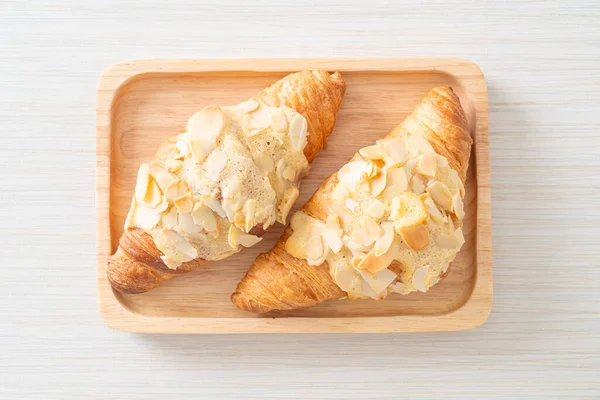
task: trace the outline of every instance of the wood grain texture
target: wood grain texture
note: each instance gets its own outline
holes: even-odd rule
[[[486,85],[480,69],[468,60],[447,58],[410,58],[339,59],[147,60],[126,62],[112,66],[104,72],[98,86],[97,111],[97,262],[99,306],[104,322],[115,329],[151,333],[338,332],[439,331],[467,329],[479,326],[487,319],[492,303],[491,236],[488,135],[488,110]],[[268,250],[281,234],[283,227],[278,225],[261,243],[234,256],[203,267],[199,271],[176,278],[147,293],[130,295],[113,292],[106,275],[107,259],[116,250],[129,207],[139,165],[152,157],[158,146],[165,138],[182,129],[190,115],[207,104],[235,104],[289,73],[308,68],[318,68],[342,73],[348,89],[338,116],[334,133],[328,139],[329,149],[311,165],[311,172],[301,185],[302,197],[294,209],[299,209],[326,177],[337,171],[359,148],[372,144],[411,113],[428,90],[438,85],[452,85],[462,100],[474,142],[466,188],[464,229],[466,242],[452,266],[452,274],[425,295],[418,293],[407,296],[390,296],[384,303],[367,300],[332,302],[307,309],[258,315],[240,311],[230,301],[231,294],[257,254]]]
[[[5,1],[0,4],[0,158],[4,172],[0,194],[0,252],[3,262],[0,296],[0,398],[53,399],[84,398],[218,398],[425,399],[597,399],[600,395],[598,375],[600,368],[600,254],[598,247],[600,216],[600,161],[598,131],[600,127],[600,61],[598,56],[600,5],[597,1],[411,2],[318,3],[280,2],[269,5],[247,2],[121,1]],[[452,56],[470,59],[482,67],[488,82],[493,230],[494,306],[489,320],[480,328],[466,332],[390,334],[247,335],[159,336],[118,333],[105,327],[98,316],[95,289],[95,88],[100,73],[107,65],[126,59],[153,58],[333,57],[391,56]]]

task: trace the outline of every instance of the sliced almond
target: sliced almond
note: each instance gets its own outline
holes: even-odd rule
[[[448,166],[449,164],[447,158],[443,157],[445,156],[437,155],[437,163],[438,167],[443,168]]]
[[[192,198],[191,193],[188,192],[188,193],[182,196],[178,197],[174,199],[174,203],[179,213],[189,213],[193,210],[194,204]]]
[[[219,135],[224,125],[224,116],[222,110],[217,106],[208,106],[193,115],[186,128],[189,134],[190,142],[194,142],[200,140],[215,143],[215,140]]]
[[[376,176],[378,174],[379,170],[375,165],[369,162],[366,167],[362,176],[361,177],[361,181],[366,181],[370,180]],[[368,191],[368,190],[369,189],[365,190]]]
[[[419,156],[417,166],[419,172],[424,175],[431,178],[436,175],[437,165],[437,155],[434,153],[426,153]]]
[[[345,164],[337,173],[337,177],[340,182],[349,187],[352,187],[365,178],[365,172],[368,166],[368,163],[363,161],[356,161]]]
[[[455,170],[451,169],[450,172],[450,178],[455,186],[456,187],[458,187],[459,191],[461,197],[464,198],[465,194],[465,190],[464,185],[458,174]]]
[[[228,161],[228,157],[224,151],[213,151],[210,155],[207,160],[207,177],[213,181],[217,181],[221,172],[225,167]]]
[[[303,150],[307,143],[307,122],[305,118],[300,114],[296,114],[292,119],[289,126],[289,136],[291,141],[292,147],[294,151],[299,151]]]
[[[390,207],[391,211],[390,218],[394,223],[397,231],[402,227],[412,226],[422,224],[427,220],[428,214],[425,205],[420,197],[410,192],[406,192],[393,200]]]
[[[355,212],[356,208],[358,207],[359,203],[354,200],[350,198],[347,198],[344,203],[345,205],[350,211]]]
[[[208,206],[212,211],[219,215],[219,217],[224,218],[227,216],[227,215],[221,204],[218,200],[214,195],[206,195],[202,197],[202,202]]]
[[[374,254],[377,256],[381,256],[386,253],[389,249],[394,239],[395,234],[394,227],[393,223],[389,222],[382,222],[381,225],[382,233],[376,241],[374,247]]]
[[[165,197],[168,201],[173,202],[177,198],[184,195],[189,192],[189,188],[186,182],[180,179],[174,179],[166,188],[164,193]]]
[[[458,219],[460,220],[464,219],[465,215],[464,208],[464,204],[462,198],[461,198],[459,193],[456,193],[452,198],[452,210]]]
[[[203,231],[203,227],[195,223],[191,213],[188,212],[184,213],[178,213],[178,224],[181,229],[185,232],[191,234],[199,233]]]
[[[406,149],[414,155],[418,154],[429,153],[435,153],[435,151],[431,145],[421,134],[417,133],[411,133],[406,135],[405,140],[406,138]]]
[[[444,216],[435,203],[428,195],[424,201],[424,203],[426,206],[429,216],[434,222],[438,224],[442,224],[444,221]]]
[[[135,196],[133,196],[132,199],[128,213],[124,225],[124,230],[135,227],[134,219],[135,213],[137,207],[137,203],[135,199]]]
[[[246,232],[248,232],[255,226],[256,222],[255,216],[257,205],[257,201],[254,199],[248,199],[245,203],[243,208],[245,219],[244,227]]]
[[[250,99],[243,102],[239,103],[236,107],[240,112],[247,113],[251,112],[255,110],[259,107],[259,103],[255,100],[254,99]]]
[[[294,232],[287,240],[285,244],[285,250],[294,257],[300,259],[306,259],[307,257],[305,243],[300,232],[295,230]]]
[[[291,182],[294,182],[296,178],[297,172],[293,167],[289,166],[287,166],[283,171],[282,176],[286,179]]]
[[[376,175],[369,181],[370,187],[370,191],[373,196],[377,196],[385,189],[387,182],[387,172],[383,170],[380,170],[377,175]]]
[[[387,288],[397,277],[394,273],[386,269],[381,269],[374,277],[368,274],[361,271],[361,275],[368,285],[373,289],[375,293],[379,295],[383,294],[383,297],[385,297]],[[377,298],[382,298],[381,296]]]
[[[217,222],[215,216],[213,212],[206,204],[196,203],[191,213],[194,223],[203,227],[206,231],[211,232],[217,230]]]
[[[380,236],[382,232],[382,229],[378,223],[370,217],[364,216],[363,218],[362,216],[360,223],[364,224],[368,234],[376,238]]]
[[[375,145],[370,146],[360,149],[359,152],[362,156],[370,160],[382,160],[384,156],[383,152],[379,144],[375,144]]]
[[[237,249],[239,245],[239,238],[242,232],[235,225],[231,224],[229,229],[228,236],[228,242],[229,246],[235,249]]]
[[[144,230],[149,230],[155,227],[158,223],[160,219],[161,214],[156,209],[150,208],[142,204],[136,204],[133,220],[134,225]]]
[[[313,235],[307,242],[307,256],[308,260],[316,260],[322,257],[325,250],[321,237],[317,235]]]
[[[263,237],[254,236],[256,235],[246,234],[241,234],[239,237],[238,241],[242,246],[247,248],[255,245],[261,241]]]
[[[180,137],[179,137],[176,142],[176,146],[172,153],[173,158],[179,160],[183,159],[187,155],[189,151],[189,147],[187,141]]]
[[[338,232],[333,229],[325,228],[322,232],[323,241],[327,244],[330,249],[336,254],[341,250],[343,246],[343,241],[342,243],[341,237]]]
[[[259,153],[255,156],[254,160],[256,164],[261,170],[267,174],[271,173],[273,171],[274,167],[274,162],[272,158],[267,154],[263,152],[260,153]]]
[[[139,168],[136,181],[135,192],[135,196],[136,200],[140,203],[145,203],[145,198],[149,188],[150,182],[152,178],[149,172],[149,164],[142,164]]]
[[[408,186],[408,180],[405,172],[403,168],[391,168],[386,171],[387,179],[387,186],[394,186],[398,188],[402,191],[406,190]]]
[[[170,162],[178,163],[179,161],[183,165],[182,161],[171,159],[173,158],[168,158],[165,162],[165,168],[156,161],[152,161],[149,165],[149,170],[150,174],[154,179],[158,185],[160,189],[164,192],[166,188],[176,177],[176,176],[166,170],[166,169]]]
[[[429,270],[429,266],[427,265],[421,267],[414,271],[411,281],[414,288],[423,293],[427,291],[426,277]]]
[[[381,233],[381,229],[377,223],[371,218],[364,216],[358,222],[358,223],[352,231],[351,238],[353,241],[363,246],[368,246],[372,245]]]
[[[399,232],[402,238],[409,248],[415,251],[420,251],[426,248],[429,244],[429,232],[427,228],[423,223],[418,225],[410,226],[406,226],[400,227]]]
[[[407,156],[404,141],[400,138],[393,138],[384,142],[383,149],[384,154],[384,158],[386,165],[396,165],[403,164],[406,160]]]
[[[402,195],[405,192],[399,187],[393,186],[389,186],[384,190],[383,195],[383,197],[385,202],[388,206],[391,205],[394,199]]]
[[[251,120],[258,124],[261,127],[266,127],[270,125],[269,116],[269,111],[270,107],[259,103],[258,107],[250,113]]]
[[[232,176],[228,181],[225,186],[222,190],[222,194],[223,198],[228,199],[230,199],[236,197],[241,194],[242,186],[239,179],[238,180],[237,176]]]
[[[364,208],[364,214],[375,219],[382,219],[385,214],[386,208],[384,203],[376,199],[370,199],[367,204]]]
[[[355,284],[355,273],[353,268],[344,263],[337,263],[334,268],[332,276],[335,282],[340,288],[342,290],[347,292],[353,289]]]
[[[331,199],[337,202],[345,202],[345,199],[349,197],[350,193],[348,187],[343,184],[339,183],[334,187],[330,195]]]
[[[463,233],[462,228],[457,228],[453,233],[449,234],[444,234],[442,233],[437,236],[437,242],[440,247],[450,249],[458,249],[463,245],[465,241]]]
[[[285,133],[288,127],[287,118],[284,111],[280,108],[274,108],[270,110],[269,117],[269,121],[271,126],[276,132]]]
[[[344,230],[348,230],[351,226],[353,218],[352,213],[347,209],[343,203],[338,202],[334,202],[330,203],[331,211],[339,217],[339,220]]]
[[[280,159],[277,163],[276,168],[276,175],[280,184],[284,185],[284,187],[289,185],[289,181],[286,180],[283,176],[283,174],[287,166],[284,160]]]
[[[326,220],[325,226],[327,229],[331,229],[333,230],[340,236],[344,233],[340,225],[339,217],[338,216],[334,214],[329,214]]]
[[[171,158],[168,158],[165,162],[165,168],[170,172],[178,172],[183,166],[183,161]]]
[[[425,192],[426,187],[426,183],[423,177],[419,175],[415,175],[411,178],[410,183],[410,187],[413,193],[419,195]]]
[[[196,258],[198,254],[196,248],[184,237],[172,230],[166,228],[162,228],[159,236],[154,237],[154,241],[157,246],[157,248],[168,256],[172,254],[174,250],[169,250],[174,248],[175,253],[179,253],[179,259],[183,258],[186,261]],[[182,254],[185,257],[181,257]]]
[[[451,194],[447,186],[443,183],[439,181],[434,181],[426,187],[426,190],[434,201],[438,204],[445,210],[451,210],[453,202]]]
[[[209,154],[216,148],[216,144],[213,139],[199,138],[201,139],[194,140],[190,142],[190,146],[196,162],[202,163]]]
[[[282,197],[282,199],[278,209],[280,216],[280,220],[284,225],[290,211],[299,195],[299,190],[294,185],[285,191]]]
[[[171,209],[167,212],[162,214],[161,218],[163,226],[169,229],[173,229],[178,223],[178,214],[176,208],[177,207],[171,207]]]

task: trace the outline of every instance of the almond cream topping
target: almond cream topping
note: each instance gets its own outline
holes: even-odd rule
[[[294,257],[307,260],[309,265],[320,265],[327,262],[331,276],[339,287],[346,292],[349,298],[365,298],[382,299],[392,292],[407,294],[414,291],[426,291],[439,280],[464,243],[462,230],[464,186],[446,158],[436,153],[428,141],[418,135],[407,135],[380,141],[359,151],[361,159],[348,162],[337,173],[338,182],[326,198],[329,214],[325,223],[301,211],[293,216],[291,225],[293,232],[286,242],[285,248]]]
[[[259,242],[262,238],[249,233],[254,227],[267,228],[277,220],[284,222],[299,194],[298,183],[308,170],[308,162],[303,152],[308,140],[308,125],[305,117],[288,107],[270,108],[253,98],[232,107],[209,106],[194,114],[189,120],[184,132],[178,135],[175,143],[162,146],[154,162],[140,166],[135,192],[125,228],[139,227],[148,231],[163,254],[162,259],[169,268],[175,268],[197,257],[208,260],[220,259]]]

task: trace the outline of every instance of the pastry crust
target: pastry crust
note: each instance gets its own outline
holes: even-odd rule
[[[325,145],[326,138],[330,135],[334,127],[338,110],[345,92],[345,83],[338,72],[332,74],[322,70],[307,70],[288,75],[262,91],[253,98],[271,107],[286,106],[292,108],[306,118],[308,125],[308,142],[303,152],[310,163]],[[157,249],[150,234],[139,228],[130,228],[124,232],[119,242],[118,250],[111,257],[108,264],[107,275],[112,287],[120,292],[132,294],[145,292],[176,276],[192,271],[209,262],[200,258],[184,263],[175,270],[168,268],[160,257],[162,253]],[[158,151],[155,158],[160,159],[165,157],[162,151],[166,144],[175,140],[176,136],[168,139]],[[261,227],[255,226],[251,232],[259,236],[264,233]]]
[[[330,275],[327,261],[318,266],[311,266],[304,260],[295,258],[285,250],[285,243],[292,233],[292,229],[289,225],[276,245],[269,252],[260,254],[239,284],[231,299],[239,309],[253,312],[262,313],[274,310],[288,310],[312,306],[331,300],[344,298],[347,294],[339,288]],[[472,141],[469,132],[468,123],[459,99],[450,87],[435,87],[427,93],[421,102],[405,120],[388,134],[386,138],[401,136],[406,132],[419,133],[430,143],[437,153],[447,158],[451,167],[457,171],[464,185],[466,177]],[[330,193],[338,182],[336,173],[326,179],[303,207],[305,213],[324,222],[327,218],[328,208],[326,204],[326,195]],[[357,160],[361,157],[356,154],[351,161]]]

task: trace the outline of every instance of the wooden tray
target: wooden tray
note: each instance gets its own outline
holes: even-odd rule
[[[100,78],[97,95],[97,274],[100,313],[107,326],[124,331],[166,333],[318,332],[365,332],[461,330],[479,326],[488,318],[492,303],[491,234],[487,91],[484,77],[478,66],[463,59],[432,58],[428,59],[377,58],[365,59],[144,60],[121,63],[107,69]],[[282,225],[272,228],[259,245],[193,273],[176,278],[145,294],[127,295],[113,292],[106,277],[106,266],[110,255],[116,250],[130,202],[139,165],[152,159],[159,143],[182,128],[193,113],[210,104],[227,105],[237,104],[288,73],[306,68],[318,68],[342,72],[347,88],[335,129],[328,142],[329,147],[318,156],[301,188],[301,195],[294,209],[299,208],[327,176],[336,171],[358,150],[386,134],[409,114],[428,90],[438,85],[451,85],[460,97],[471,124],[474,144],[466,188],[465,244],[452,266],[450,275],[426,294],[392,295],[385,301],[363,300],[330,302],[308,309],[259,315],[237,310],[230,301],[231,294],[257,254],[270,248],[283,231]]]

